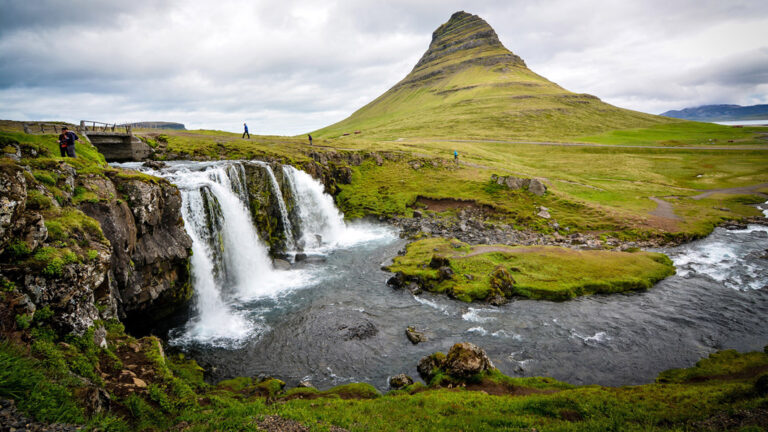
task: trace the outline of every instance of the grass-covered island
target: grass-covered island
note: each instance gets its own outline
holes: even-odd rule
[[[414,284],[418,287],[433,292],[446,293],[452,297],[465,301],[484,300],[495,303],[501,303],[512,297],[553,300],[566,300],[577,296],[601,293],[612,293],[651,288],[653,284],[675,273],[674,265],[664,254],[644,251],[626,252],[602,250],[581,250],[552,246],[518,246],[490,245],[472,246],[454,239],[430,238],[416,241],[408,245],[405,255],[395,257],[392,264],[386,269],[397,274],[390,280],[392,285]]]

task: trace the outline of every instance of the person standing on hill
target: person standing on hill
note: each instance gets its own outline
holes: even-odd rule
[[[66,126],[61,129],[62,132],[59,136],[58,144],[59,143],[61,157],[69,157],[76,158],[75,149],[75,141],[79,140],[78,136],[73,132],[69,131]]]
[[[459,165],[458,154],[457,150],[455,150],[454,153],[454,161],[457,166]]]
[[[309,144],[311,147],[313,139],[311,135],[312,134],[308,134]]]
[[[245,122],[244,124],[244,132],[242,136],[243,140],[246,136],[247,134],[248,138],[249,140],[250,138],[250,136],[247,124]]]

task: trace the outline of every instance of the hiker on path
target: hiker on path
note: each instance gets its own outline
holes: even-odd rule
[[[456,165],[458,166],[459,165],[458,154],[458,153],[455,149],[454,154],[454,160]]]
[[[69,131],[66,126],[61,128],[62,132],[59,136],[58,144],[59,143],[61,157],[69,157],[76,158],[75,149],[75,141],[79,140],[78,136],[73,132]]]
[[[248,138],[249,140],[250,138],[250,136],[247,124],[245,122],[244,124],[244,132],[242,136],[243,140],[246,136],[247,134]]]
[[[311,147],[312,143],[312,139],[313,141],[311,134],[308,134],[309,144]]]

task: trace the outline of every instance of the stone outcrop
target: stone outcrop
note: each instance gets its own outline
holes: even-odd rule
[[[260,237],[270,246],[270,250],[273,255],[279,255],[286,247],[285,227],[282,218],[279,205],[266,166],[254,163],[245,163],[244,166],[250,209],[254,224],[258,231]],[[279,187],[295,233],[299,223],[298,216],[294,208],[295,204],[292,195],[292,190],[285,178],[280,163],[271,163],[271,168]]]
[[[495,369],[493,364],[483,349],[471,343],[466,342],[453,345],[448,354],[444,365],[446,373],[450,376],[458,378],[467,378],[479,373]]]
[[[466,342],[454,344],[451,348],[447,356],[440,352],[424,357],[419,361],[417,369],[421,377],[429,384],[437,375],[444,375],[449,381],[456,382],[462,382],[478,374],[493,370],[495,369],[494,365],[483,349],[471,343]]]
[[[123,196],[118,200],[101,199],[96,202],[83,202],[79,206],[83,212],[97,220],[112,246],[111,275],[111,289],[117,293],[119,315],[131,327],[140,326],[149,318],[162,319],[188,302],[192,294],[188,260],[192,243],[184,228],[180,213],[182,201],[177,188],[164,180],[147,181],[143,178],[125,177],[116,172],[110,172],[108,179],[95,176],[81,179],[80,183],[91,190],[99,190],[102,197],[112,194]]]
[[[133,322],[151,325],[186,304],[192,294],[188,266],[191,242],[184,229],[180,212],[181,198],[177,189],[165,180],[104,167],[82,172],[65,162],[45,159],[35,163],[34,170],[13,158],[0,158],[0,281],[8,292],[0,312],[16,319],[19,326],[27,325],[38,309],[51,310],[51,324],[60,332],[81,335],[98,320],[121,317],[130,326]],[[103,343],[103,328],[94,331],[97,344]],[[29,149],[22,149],[27,159],[37,156]]]
[[[390,387],[395,390],[404,388],[414,383],[413,379],[409,376],[401,373],[390,378],[389,383]]]
[[[495,174],[491,176],[491,181],[504,186],[512,190],[525,190],[537,196],[543,196],[547,190],[546,186],[541,180],[537,179],[518,178],[511,176],[499,176]]]

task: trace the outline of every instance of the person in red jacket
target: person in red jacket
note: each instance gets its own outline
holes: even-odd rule
[[[69,157],[76,158],[75,149],[75,141],[79,140],[78,136],[73,132],[69,131],[66,126],[62,128],[62,132],[59,136],[59,140],[58,140],[60,151],[61,157]]]

